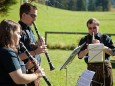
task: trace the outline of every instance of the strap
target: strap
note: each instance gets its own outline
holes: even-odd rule
[[[25,29],[23,30],[25,31],[29,44],[31,42],[30,38],[28,34],[29,34],[27,30]]]

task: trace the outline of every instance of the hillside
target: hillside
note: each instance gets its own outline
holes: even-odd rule
[[[67,32],[65,31],[70,32],[87,32],[86,21],[90,18],[94,17],[98,19],[99,19],[99,20],[101,24],[100,25],[100,29],[101,27],[100,31],[104,33],[110,33],[114,34],[115,32],[115,28],[114,30],[115,24],[114,25],[115,17],[115,12],[90,12],[74,11],[63,10],[55,8],[54,8],[39,4],[36,4],[36,5],[38,8],[38,15],[36,19],[36,24],[39,30],[41,35],[44,36],[45,36],[45,32],[48,31],[54,31]],[[56,43],[59,44],[59,42],[63,45],[68,44],[66,45],[75,44],[76,46],[76,42],[78,42],[81,36],[77,35],[48,35],[48,40],[52,45],[52,41],[54,45]],[[18,15],[19,11],[20,3],[15,4],[17,5],[12,6],[10,12],[9,10],[8,16],[0,17],[0,20],[5,19],[12,19],[16,21],[20,20],[19,19],[19,13]],[[58,41],[57,39],[58,37]],[[78,40],[76,40],[77,38]],[[69,39],[71,40],[68,40]]]
[[[64,31],[71,32],[87,32],[87,30],[86,23],[87,19],[94,17],[100,20],[100,31],[103,33],[110,33],[115,34],[115,12],[89,12],[71,11],[63,10],[46,6],[44,5],[36,4],[38,8],[38,15],[36,20],[36,24],[38,28],[41,35],[44,36],[46,31],[55,31],[66,32]],[[51,71],[49,69],[49,65],[47,61],[46,56],[43,54],[40,55],[42,59],[42,61],[41,66],[43,67],[46,74],[46,75],[52,84],[54,86],[76,86],[77,81],[81,75],[84,70],[86,70],[86,65],[83,59],[81,60],[78,59],[77,56],[75,58],[68,66],[64,71],[64,69],[60,71],[60,68],[67,59],[72,52],[72,50],[59,50],[57,49],[53,50],[49,49],[48,54],[49,52],[50,59],[55,68],[55,70]],[[50,45],[54,45],[57,46],[57,44],[60,44],[61,46],[66,45],[73,45],[77,46],[77,44],[82,35],[75,34],[71,35],[59,34],[49,34],[48,37],[48,42]],[[11,19],[17,21],[19,20],[19,12],[20,2],[16,3],[18,4],[12,6],[10,12],[9,10],[8,16],[0,16],[0,21],[4,19]],[[41,79],[40,86],[47,86],[47,85],[43,79]],[[115,86],[115,69],[113,69],[114,86]],[[110,37],[114,40],[112,41],[115,42],[115,37]],[[115,58],[115,57],[111,57],[114,58]],[[34,31],[34,28],[33,29]]]
[[[95,17],[99,19],[103,26],[101,27],[107,28],[109,24],[113,30],[114,24],[112,23],[115,19],[114,15],[115,13],[111,12],[88,12],[72,11],[63,10],[59,9],[50,7],[44,5],[36,4],[38,8],[38,15],[36,20],[37,24],[41,29],[40,30],[42,29],[42,33],[44,31],[50,30],[48,31],[61,31],[59,30],[65,31],[69,30],[70,31],[86,31],[88,30],[83,30],[80,28],[86,28],[85,24],[88,18]],[[4,16],[0,16],[0,20],[5,19],[3,18],[8,19],[12,19],[18,21],[19,19],[19,9],[20,3],[16,3],[18,4],[12,6],[10,12],[9,10],[8,16],[2,17]],[[111,22],[111,23],[106,24],[107,22]],[[113,32],[112,33],[114,32],[110,30],[109,32]],[[105,29],[104,32],[106,32]]]

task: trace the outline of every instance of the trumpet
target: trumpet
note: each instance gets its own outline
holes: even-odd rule
[[[95,40],[95,36],[93,31],[92,37],[92,41]]]
[[[46,57],[50,67],[50,71],[54,70],[55,69],[51,61],[50,60],[49,54],[47,53],[45,53]],[[39,31],[38,33],[38,28],[36,26],[34,22],[33,21],[33,25],[34,27],[39,40],[41,40],[41,37]]]

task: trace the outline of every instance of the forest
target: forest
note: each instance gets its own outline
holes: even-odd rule
[[[48,6],[52,6],[58,8],[69,10],[80,11],[110,11],[111,8],[115,1],[115,0],[47,0],[46,2]]]

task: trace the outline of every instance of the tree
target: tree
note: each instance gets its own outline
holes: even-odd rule
[[[68,1],[69,0],[61,0],[61,4],[63,5],[63,9],[68,9],[68,3],[67,5]]]
[[[111,0],[96,0],[96,9],[98,10],[105,11],[109,11],[112,5]]]
[[[55,0],[47,0],[48,5],[54,7],[55,7]]]
[[[68,3],[68,10],[73,10],[74,2],[73,0],[69,0]]]
[[[109,11],[112,5],[111,2],[111,0],[101,0],[103,1],[102,8],[103,6],[103,11]]]
[[[63,8],[63,5],[61,4],[61,0],[56,0],[55,7],[59,8]]]
[[[76,4],[77,2],[76,7],[79,12],[80,11],[86,11],[86,0],[77,0]]]
[[[3,14],[7,14],[9,9],[10,9],[10,6],[16,4],[17,2],[17,0],[0,0],[0,14],[2,15]]]
[[[96,10],[95,1],[96,0],[89,0],[88,3],[88,10],[91,11],[95,11]]]

